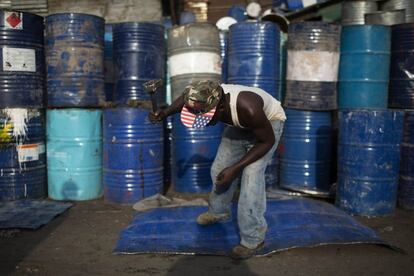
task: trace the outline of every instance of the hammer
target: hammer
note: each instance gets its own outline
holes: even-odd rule
[[[156,93],[158,88],[163,85],[163,80],[161,79],[155,79],[145,82],[143,85],[145,90],[150,94],[152,106],[152,111],[155,113],[158,109],[157,102],[155,96]]]

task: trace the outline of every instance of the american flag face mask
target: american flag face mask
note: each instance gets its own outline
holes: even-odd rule
[[[206,126],[212,119],[215,113],[216,109],[216,107],[215,107],[208,112],[207,113],[199,114],[195,114],[189,110],[186,106],[183,106],[181,113],[181,121],[186,127],[191,128],[202,128]]]

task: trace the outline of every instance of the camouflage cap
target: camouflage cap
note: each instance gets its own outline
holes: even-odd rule
[[[187,86],[184,91],[184,101],[186,106],[190,108],[193,113],[198,114],[203,114],[208,112],[218,105],[221,95],[220,83],[216,81],[206,80],[204,81],[200,81],[194,82]]]

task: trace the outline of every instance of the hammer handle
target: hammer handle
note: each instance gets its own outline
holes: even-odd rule
[[[155,93],[152,93],[150,94],[152,106],[152,110],[154,113],[158,110],[157,101],[155,95]]]

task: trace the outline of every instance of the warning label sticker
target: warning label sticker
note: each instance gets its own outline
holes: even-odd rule
[[[17,71],[32,72],[36,72],[36,57],[34,49],[14,48],[2,48],[3,64],[3,71]]]
[[[45,152],[45,145],[43,144],[26,144],[24,145],[17,146],[18,156],[19,163],[27,162],[31,161],[35,161],[39,160],[39,155]]]
[[[23,14],[19,12],[4,12],[4,27],[7,29],[23,29]]]

